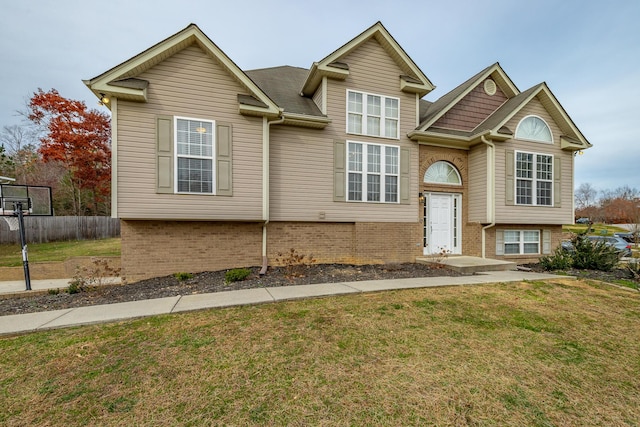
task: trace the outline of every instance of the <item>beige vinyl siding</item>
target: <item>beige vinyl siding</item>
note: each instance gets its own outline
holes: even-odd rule
[[[573,179],[573,163],[572,152],[560,150],[560,138],[561,132],[559,128],[537,99],[533,99],[526,107],[515,115],[506,125],[515,133],[516,128],[521,119],[529,115],[537,115],[546,121],[552,131],[554,144],[547,144],[538,142],[512,139],[505,142],[496,144],[496,221],[500,223],[523,224],[564,224],[573,222]],[[561,166],[561,200],[560,207],[505,205],[505,174],[506,150],[523,151],[550,155],[554,155],[554,163],[560,158]]]
[[[272,221],[315,221],[319,220],[341,222],[351,221],[374,222],[417,222],[418,170],[418,146],[406,137],[408,131],[415,128],[416,114],[415,95],[402,93],[399,88],[399,77],[403,72],[376,41],[370,40],[355,51],[339,60],[348,64],[350,75],[345,81],[327,80],[327,113],[332,122],[323,130],[318,130],[277,126],[271,127],[271,194],[270,213]],[[333,150],[335,140],[394,145],[410,149],[411,172],[409,188],[410,204],[347,202],[334,202]],[[400,139],[351,135],[346,135],[346,93],[347,89],[400,98]]]
[[[217,61],[194,45],[175,54],[138,77],[149,81],[148,103],[118,101],[118,214],[120,218],[131,219],[229,220],[259,220],[262,216],[262,121],[258,118],[247,118],[238,113],[237,94],[247,92]],[[156,172],[155,124],[157,116],[177,116],[212,120],[233,125],[233,196],[229,197],[207,195],[173,194],[157,194],[155,190]]]
[[[323,105],[323,85],[321,84],[316,91],[312,98],[312,99],[317,106],[320,110],[321,111],[323,111],[324,106]]]
[[[469,166],[469,177],[468,181],[469,191],[469,204],[468,208],[469,218],[469,222],[489,223],[487,208],[488,199],[487,178],[487,145],[482,145],[474,148],[470,151],[468,156]]]
[[[484,90],[484,81],[477,86],[439,119],[435,123],[433,127],[470,131],[474,129],[491,114],[501,106],[507,99],[507,97],[498,86],[495,95],[488,95]]]

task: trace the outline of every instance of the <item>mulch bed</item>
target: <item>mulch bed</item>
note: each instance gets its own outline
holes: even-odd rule
[[[173,276],[159,277],[124,285],[94,287],[79,293],[69,294],[63,290],[57,294],[41,293],[26,294],[18,296],[0,296],[0,316],[70,308],[185,295],[256,288],[356,281],[421,277],[460,276],[463,275],[449,269],[413,263],[366,265],[320,264],[305,266],[294,275],[285,267],[271,267],[266,275],[259,276],[260,267],[252,267],[250,276],[242,281],[226,284],[225,279],[226,270],[200,273],[194,274],[192,278],[181,281]],[[581,278],[613,282],[617,280],[631,280],[629,272],[622,269],[616,269],[611,272],[606,272],[587,270],[570,270],[563,273]],[[538,264],[530,264],[525,266],[537,272],[544,272]]]
[[[159,277],[124,285],[94,287],[80,293],[70,294],[63,290],[57,294],[39,293],[0,298],[0,316],[70,308],[185,295],[255,288],[325,283],[347,282],[369,280],[421,277],[460,276],[461,274],[447,269],[412,263],[400,263],[398,264],[366,265],[318,264],[305,266],[293,275],[291,270],[281,267],[271,267],[265,276],[259,276],[260,267],[252,267],[250,276],[242,281],[226,284],[225,279],[226,270],[200,273],[194,274],[192,278],[180,281],[174,276]]]

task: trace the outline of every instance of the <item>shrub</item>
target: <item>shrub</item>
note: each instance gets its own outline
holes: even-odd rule
[[[92,258],[92,262],[93,266],[89,267],[83,266],[77,266],[73,277],[69,284],[67,291],[70,294],[88,291],[92,287],[106,284],[105,278],[115,276],[120,276],[120,269],[111,267],[109,264],[108,260],[100,258]]]
[[[193,274],[184,272],[178,272],[173,275],[177,280],[181,282],[193,278]]]
[[[631,259],[628,263],[626,267],[627,271],[630,273],[631,277],[635,280],[640,280],[640,260],[638,259]]]
[[[539,259],[540,265],[546,270],[563,270],[570,269],[573,265],[573,259],[572,255],[561,247],[557,247],[552,255],[544,256]]]
[[[580,233],[572,240],[575,251],[573,255],[573,267],[579,269],[588,269],[604,271],[610,271],[619,264],[619,255],[615,248],[607,245],[603,242],[593,242],[588,239],[586,233]]]
[[[312,255],[300,254],[292,247],[287,253],[278,252],[274,262],[285,267],[285,276],[289,278],[300,277],[304,277],[304,267],[305,267],[316,262]]]
[[[225,273],[225,283],[227,284],[231,283],[245,280],[251,273],[250,269],[244,268],[240,268],[238,269],[234,269],[230,270]]]

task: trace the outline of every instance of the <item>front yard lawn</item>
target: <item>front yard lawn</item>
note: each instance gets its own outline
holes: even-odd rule
[[[154,317],[120,323],[41,332],[0,339],[0,424],[11,426],[34,425],[305,425],[463,425],[538,426],[637,425],[640,418],[640,294],[587,280],[558,279],[551,281],[423,289],[354,295]]]

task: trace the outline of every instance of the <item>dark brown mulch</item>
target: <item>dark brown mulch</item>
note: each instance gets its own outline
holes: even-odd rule
[[[365,265],[317,264],[303,267],[296,277],[292,277],[286,268],[278,267],[270,268],[266,275],[259,277],[259,267],[250,268],[251,274],[246,280],[225,285],[225,271],[204,272],[195,274],[192,278],[182,281],[172,276],[159,277],[124,285],[95,287],[83,292],[72,294],[63,291],[57,294],[48,294],[36,293],[19,297],[5,298],[0,297],[0,316],[63,309],[77,307],[175,296],[255,288],[355,281],[420,277],[455,276],[462,275],[451,270],[431,267],[423,264],[403,263],[399,264]]]

